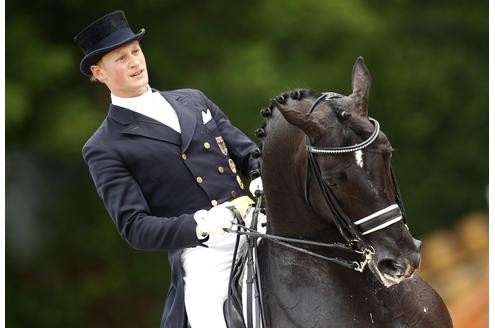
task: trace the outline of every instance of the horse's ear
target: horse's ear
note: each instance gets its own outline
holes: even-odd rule
[[[352,85],[353,91],[351,96],[355,102],[355,109],[359,115],[367,117],[368,115],[368,96],[371,83],[371,77],[369,72],[364,62],[364,60],[360,55],[357,59],[354,65],[352,73]]]
[[[306,105],[307,103],[303,101],[300,101],[295,105],[290,106],[285,103],[282,103],[276,100],[273,100],[273,105],[278,108],[281,113],[288,122],[293,125],[299,128],[312,140],[316,140],[321,136],[323,127],[319,123],[317,119],[312,115],[308,114],[308,109]]]

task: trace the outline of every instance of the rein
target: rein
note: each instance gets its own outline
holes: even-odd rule
[[[250,227],[247,227],[240,214],[235,207],[228,207],[233,213],[237,222],[233,224],[237,229],[224,229],[225,232],[237,234],[233,255],[231,267],[231,272],[229,280],[229,286],[231,286],[235,270],[240,239],[242,235],[247,237],[246,278],[246,294],[247,298],[246,311],[246,317],[247,328],[260,327],[266,327],[266,321],[264,311],[263,296],[259,274],[258,251],[258,238],[269,240],[274,243],[299,252],[305,254],[331,262],[362,273],[366,265],[371,261],[374,250],[371,246],[362,252],[349,247],[342,243],[337,242],[331,243],[324,243],[313,241],[285,237],[264,233],[260,233],[256,230],[259,214],[263,210],[261,205],[263,197],[262,192],[256,192],[256,202]],[[346,260],[334,257],[328,257],[306,249],[301,247],[295,246],[288,243],[294,243],[355,252],[360,254],[364,257],[362,262]],[[253,293],[257,302],[253,303]],[[257,322],[253,322],[253,313],[255,321]]]
[[[366,259],[370,256],[374,254],[374,250],[371,248],[363,252],[353,249],[342,243],[337,242],[331,243],[323,243],[307,240],[283,237],[265,233],[260,233],[256,230],[245,226],[241,224],[235,224],[240,229],[236,230],[226,230],[227,232],[231,232],[240,235],[244,235],[251,239],[255,240],[259,238],[269,240],[279,245],[322,259],[326,260],[357,271],[362,272],[367,263]],[[362,254],[365,261],[361,262],[346,260],[334,257],[328,257],[301,247],[294,246],[288,243],[294,243],[335,249]]]

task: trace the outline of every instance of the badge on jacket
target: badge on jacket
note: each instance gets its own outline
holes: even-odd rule
[[[222,153],[226,156],[227,156],[228,152],[228,150],[225,142],[222,136],[219,136],[215,138],[218,145]]]
[[[232,172],[234,173],[238,172],[236,170],[236,166],[233,160],[229,158],[228,160],[229,166]]]
[[[240,188],[240,189],[244,189],[244,186],[242,180],[238,174],[236,177],[238,184]]]

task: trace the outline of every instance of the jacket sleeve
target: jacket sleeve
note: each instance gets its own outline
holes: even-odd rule
[[[88,166],[98,193],[102,199],[107,210],[114,222],[121,236],[134,248],[144,250],[166,250],[197,246],[201,244],[196,235],[196,222],[191,214],[184,214],[177,217],[158,217],[150,215],[150,210],[140,188],[116,152],[107,144],[95,142],[88,142],[83,149],[83,156]]]
[[[200,95],[206,103],[207,108],[209,108],[221,134],[227,144],[229,151],[229,153],[232,158],[241,171],[243,176],[249,178],[252,171],[260,168],[259,159],[253,157],[253,151],[259,147],[252,141],[239,129],[234,126],[220,108],[209,99],[199,90]]]

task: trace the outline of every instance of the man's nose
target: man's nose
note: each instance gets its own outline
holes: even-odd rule
[[[138,58],[136,57],[131,57],[130,62],[129,62],[131,67],[133,67],[138,66],[140,62]]]

